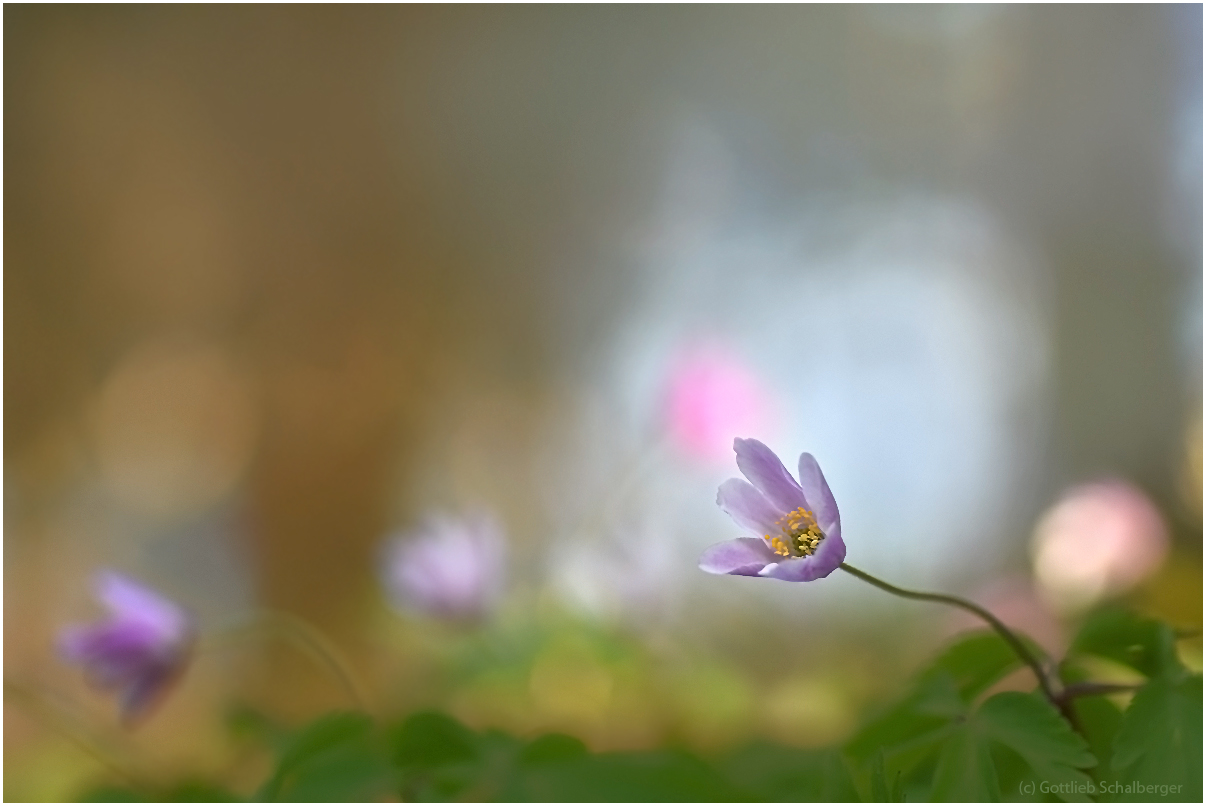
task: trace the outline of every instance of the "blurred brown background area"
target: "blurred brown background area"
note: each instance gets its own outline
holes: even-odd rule
[[[38,450],[47,433],[74,416],[124,350],[148,337],[202,342],[245,367],[254,387],[257,433],[246,471],[255,524],[254,555],[266,601],[326,618],[366,571],[369,547],[386,525],[384,489],[397,451],[404,455],[450,352],[465,351],[483,338],[484,319],[469,315],[478,291],[459,279],[471,257],[440,233],[429,204],[411,176],[422,168],[397,157],[406,147],[385,142],[380,98],[390,51],[371,15],[356,20],[334,10],[216,10],[25,9],[9,10],[7,108],[14,123],[6,133],[7,372],[6,428],[10,474],[43,473],[33,489],[50,495],[65,469]],[[494,323],[521,317],[522,298],[496,308]]]
[[[539,380],[542,290],[553,270],[547,254],[600,222],[597,212],[633,219],[640,211],[614,202],[617,186],[638,176],[640,165],[596,162],[615,124],[593,98],[579,97],[550,116],[548,92],[561,101],[550,20],[583,25],[564,12],[404,8],[85,9],[14,7],[7,12],[6,152],[7,462],[24,507],[34,499],[52,500],[67,471],[46,441],[73,419],[126,350],[149,338],[210,344],[241,365],[254,386],[257,432],[247,471],[258,583],[265,601],[327,619],[367,570],[370,545],[387,525],[386,487],[399,465],[406,474],[408,451],[453,374],[524,388]],[[442,97],[447,83],[463,83],[480,98]],[[581,164],[577,135],[586,132],[592,158]],[[500,38],[505,51],[493,58],[481,50]],[[523,52],[528,38],[547,51]]]
[[[772,218],[801,198],[895,204],[902,187],[980,200],[1041,264],[1044,313],[1051,320],[1047,439],[1031,485],[1044,491],[1018,517],[1029,523],[1064,485],[1106,474],[1139,483],[1171,518],[1182,584],[1168,609],[1192,619],[1201,580],[1201,7],[648,7],[6,6],[4,10],[5,644],[9,668],[47,669],[55,626],[86,611],[82,582],[94,565],[138,562],[174,583],[194,582],[222,615],[259,604],[302,614],[349,643],[371,595],[381,535],[432,506],[454,508],[482,495],[505,516],[529,579],[549,528],[539,487],[520,461],[563,415],[565,391],[645,288],[631,248],[650,240],[682,119],[714,119],[759,193],[741,216]],[[145,547],[189,529],[232,537],[222,559],[146,561]],[[478,467],[458,438],[497,447],[498,463]],[[223,561],[247,578],[226,595]],[[461,498],[440,473],[472,479]],[[746,621],[717,627],[742,636]]]

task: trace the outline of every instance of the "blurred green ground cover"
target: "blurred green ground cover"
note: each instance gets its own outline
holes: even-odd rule
[[[435,801],[1103,801],[1134,800],[1176,802],[1202,800],[1202,680],[1176,657],[1176,635],[1168,625],[1112,609],[1087,620],[1059,668],[1064,684],[1084,683],[1093,664],[1104,660],[1142,675],[1144,681],[1134,692],[1078,697],[1067,708],[1075,727],[1038,692],[995,690],[1021,664],[995,633],[974,633],[958,639],[916,675],[908,695],[872,718],[842,746],[807,750],[760,741],[707,757],[674,746],[645,751],[592,753],[580,740],[560,733],[524,739],[493,730],[475,731],[443,713],[424,712],[383,723],[359,712],[329,713],[298,729],[287,730],[254,712],[240,711],[231,718],[231,730],[245,740],[271,749],[275,761],[271,773],[255,792],[235,793],[216,783],[189,781],[152,792],[103,784],[82,794],[89,801],[203,800],[312,801],[378,800]]]

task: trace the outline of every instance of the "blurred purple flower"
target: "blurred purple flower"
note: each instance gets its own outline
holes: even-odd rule
[[[418,611],[448,619],[469,620],[485,615],[502,592],[505,557],[505,537],[502,529],[494,519],[484,514],[466,518],[432,516],[418,529],[392,538],[386,545],[382,569],[384,585],[392,603],[402,609]]]
[[[706,549],[700,560],[700,568],[709,573],[768,577],[787,581],[806,582],[828,576],[844,561],[846,550],[840,534],[840,516],[835,500],[815,458],[809,453],[802,453],[799,460],[800,482],[793,478],[776,455],[758,440],[737,438],[733,443],[739,469],[749,481],[733,478],[723,483],[718,490],[717,503],[739,526],[763,536],[757,538],[743,537],[716,544]]]
[[[186,668],[196,633],[192,618],[181,606],[130,578],[115,572],[105,571],[97,574],[94,582],[97,599],[110,611],[108,619],[88,625],[66,626],[59,634],[58,647],[65,661],[82,666],[90,681],[99,688],[119,692],[121,718],[128,724],[146,716]]]

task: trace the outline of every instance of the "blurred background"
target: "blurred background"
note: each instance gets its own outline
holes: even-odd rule
[[[6,798],[65,798],[104,768],[64,736],[63,722],[144,767],[254,781],[257,768],[225,729],[232,709],[249,708],[289,723],[350,703],[336,680],[270,632],[239,631],[264,609],[294,613],[322,629],[357,670],[380,713],[439,706],[477,727],[570,731],[598,750],[677,742],[708,749],[759,735],[806,747],[841,740],[872,707],[899,692],[915,663],[968,623],[928,606],[901,603],[842,574],[808,586],[700,573],[699,551],[739,532],[714,505],[716,485],[733,474],[732,437],[757,436],[793,467],[801,450],[817,455],[841,507],[850,563],[897,583],[959,592],[992,607],[1057,655],[1079,613],[1116,596],[1186,628],[1202,620],[1202,11],[1200,6],[424,7],[8,7],[4,8],[4,676],[43,705],[5,707]],[[132,574],[191,609],[203,634],[189,672],[154,716],[131,732],[53,649],[59,627],[99,617],[89,580],[100,567]],[[406,548],[460,529],[488,535],[458,542],[451,574],[480,557],[463,610],[405,588]],[[1200,669],[1201,642],[1182,651]]]

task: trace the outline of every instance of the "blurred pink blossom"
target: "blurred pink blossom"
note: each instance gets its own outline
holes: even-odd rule
[[[1036,578],[1048,600],[1063,609],[1078,609],[1088,606],[1106,596],[1128,590],[1160,567],[1168,549],[1168,538],[1165,525],[1156,507],[1141,490],[1123,481],[1109,480],[1073,488],[1043,516],[1037,525],[1032,546]]]
[[[734,438],[745,434],[765,432],[772,418],[771,399],[753,372],[726,350],[714,344],[700,344],[683,351],[672,364],[669,374],[666,415],[671,436],[677,446],[693,457],[727,462]]]

